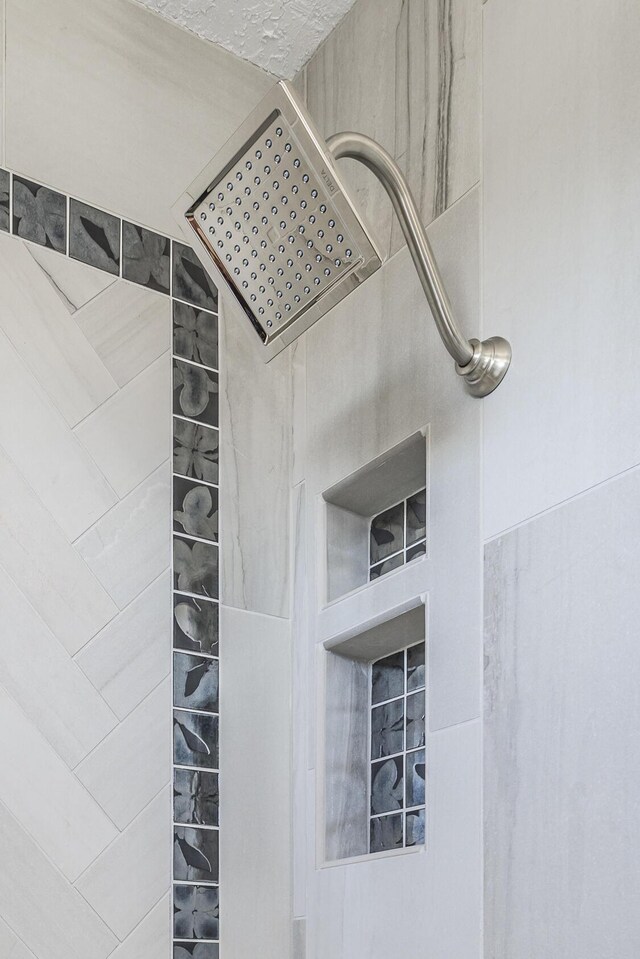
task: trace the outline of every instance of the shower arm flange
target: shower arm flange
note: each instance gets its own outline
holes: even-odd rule
[[[500,384],[510,366],[511,350],[509,342],[498,336],[482,341],[466,339],[460,332],[417,207],[405,178],[395,161],[377,142],[362,134],[343,132],[328,138],[327,145],[334,159],[349,158],[361,162],[377,177],[390,197],[411,254],[440,336],[446,348],[456,363],[456,372],[463,378],[468,392],[477,397],[487,396]]]

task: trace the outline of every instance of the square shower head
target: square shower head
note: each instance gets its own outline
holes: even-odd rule
[[[174,210],[197,254],[216,281],[222,278],[244,311],[265,347],[265,359],[271,358],[381,266],[381,258],[345,190],[330,153],[289,83],[283,81],[267,96],[190,187]]]

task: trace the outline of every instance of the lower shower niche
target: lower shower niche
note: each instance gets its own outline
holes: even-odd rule
[[[326,863],[422,848],[425,843],[426,819],[426,694],[425,605],[419,604],[393,618],[325,648],[324,785],[324,859]]]

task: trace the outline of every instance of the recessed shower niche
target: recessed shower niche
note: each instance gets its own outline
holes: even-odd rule
[[[322,858],[326,863],[419,849],[425,845],[426,819],[426,607],[419,598],[411,609],[324,648],[324,765]]]
[[[428,430],[413,435],[324,492],[326,535],[326,601],[331,602],[428,554],[428,505],[427,472]]]

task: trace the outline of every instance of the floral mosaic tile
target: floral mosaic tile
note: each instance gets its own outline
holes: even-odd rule
[[[180,881],[197,881],[218,882],[218,849],[219,845],[217,829],[209,829],[177,826],[174,830],[174,879]]]
[[[426,489],[424,489],[374,517],[371,522],[370,531],[369,561],[370,565],[369,578],[372,581],[412,561],[426,555]]]
[[[219,947],[218,943],[191,942],[183,942],[181,943],[174,943],[173,959],[219,959]]]
[[[173,241],[173,296],[202,309],[215,312],[218,304],[218,294],[212,282],[192,249],[186,245]]]
[[[122,275],[125,279],[166,294],[170,294],[170,243],[169,239],[142,227],[123,221],[122,228]]]
[[[373,707],[371,715],[371,758],[376,759],[402,752],[404,748],[404,700],[397,700],[381,706]]]
[[[425,804],[425,752],[423,748],[422,750],[406,754],[406,807],[421,806]]]
[[[410,749],[425,745],[425,698],[424,693],[417,693],[407,697],[406,716],[406,748]]]
[[[403,808],[404,802],[404,770],[403,757],[399,756],[379,763],[373,763],[371,775],[371,811],[373,815],[394,811]]]
[[[371,527],[370,560],[371,565],[377,564],[385,558],[401,550],[404,545],[404,503],[400,503],[378,515],[372,520]]]
[[[425,686],[426,675],[425,674],[425,659],[426,653],[425,648],[425,644],[422,643],[412,647],[407,650],[407,689],[409,693]]]
[[[173,644],[176,648],[208,655],[218,656],[219,634],[219,607],[217,603],[201,598],[186,596],[175,593],[173,598],[174,610],[173,633]]]
[[[178,765],[186,765],[217,769],[218,763],[218,720],[217,716],[186,712],[175,709],[173,722],[174,732],[174,762]]]
[[[405,657],[404,652],[400,651],[374,663],[372,667],[372,703],[376,704],[403,695],[405,679]]]
[[[175,355],[217,370],[219,366],[218,341],[218,317],[214,314],[199,310],[184,303],[173,300],[173,351]]]
[[[215,541],[218,539],[218,489],[183,478],[175,477],[173,484],[173,527],[175,531]]]
[[[406,813],[406,825],[405,827],[406,833],[405,843],[407,847],[425,844],[425,809],[421,809]]]
[[[207,543],[190,541],[174,535],[173,548],[174,585],[177,590],[201,595],[212,598],[218,598],[218,549],[216,545]]]
[[[67,227],[67,200],[65,196],[48,188],[14,175],[13,180],[13,233],[20,237],[58,251],[62,253],[66,253]]]
[[[174,772],[174,821],[178,823],[197,825],[218,825],[219,817],[219,804],[218,773],[176,768]]]
[[[187,477],[191,477],[211,483],[217,484],[219,475],[219,436],[217,430],[174,418],[173,443],[173,468],[175,473]]]
[[[406,517],[406,545],[409,546],[425,538],[426,534],[426,490],[422,490],[411,497],[407,498]]]
[[[370,580],[372,581],[383,575],[401,567],[404,565],[404,555],[401,553],[371,568],[370,573]]]
[[[69,252],[72,258],[118,276],[120,271],[120,219],[88,205],[72,199],[70,203],[70,229]]]
[[[175,358],[173,364],[174,414],[198,421],[209,426],[218,426],[218,374],[200,367]]]
[[[217,887],[213,886],[186,885],[175,885],[174,890],[174,934],[175,938],[202,939],[217,939],[219,932],[219,892]]]
[[[0,231],[8,232],[10,228],[10,174],[6,171],[0,169]]]
[[[204,658],[185,653],[174,653],[173,660],[173,671],[174,705],[178,707],[214,712],[218,712],[218,682],[219,672],[217,659]]]
[[[403,847],[403,816],[397,814],[371,819],[370,828],[370,852],[373,853],[385,851]]]

